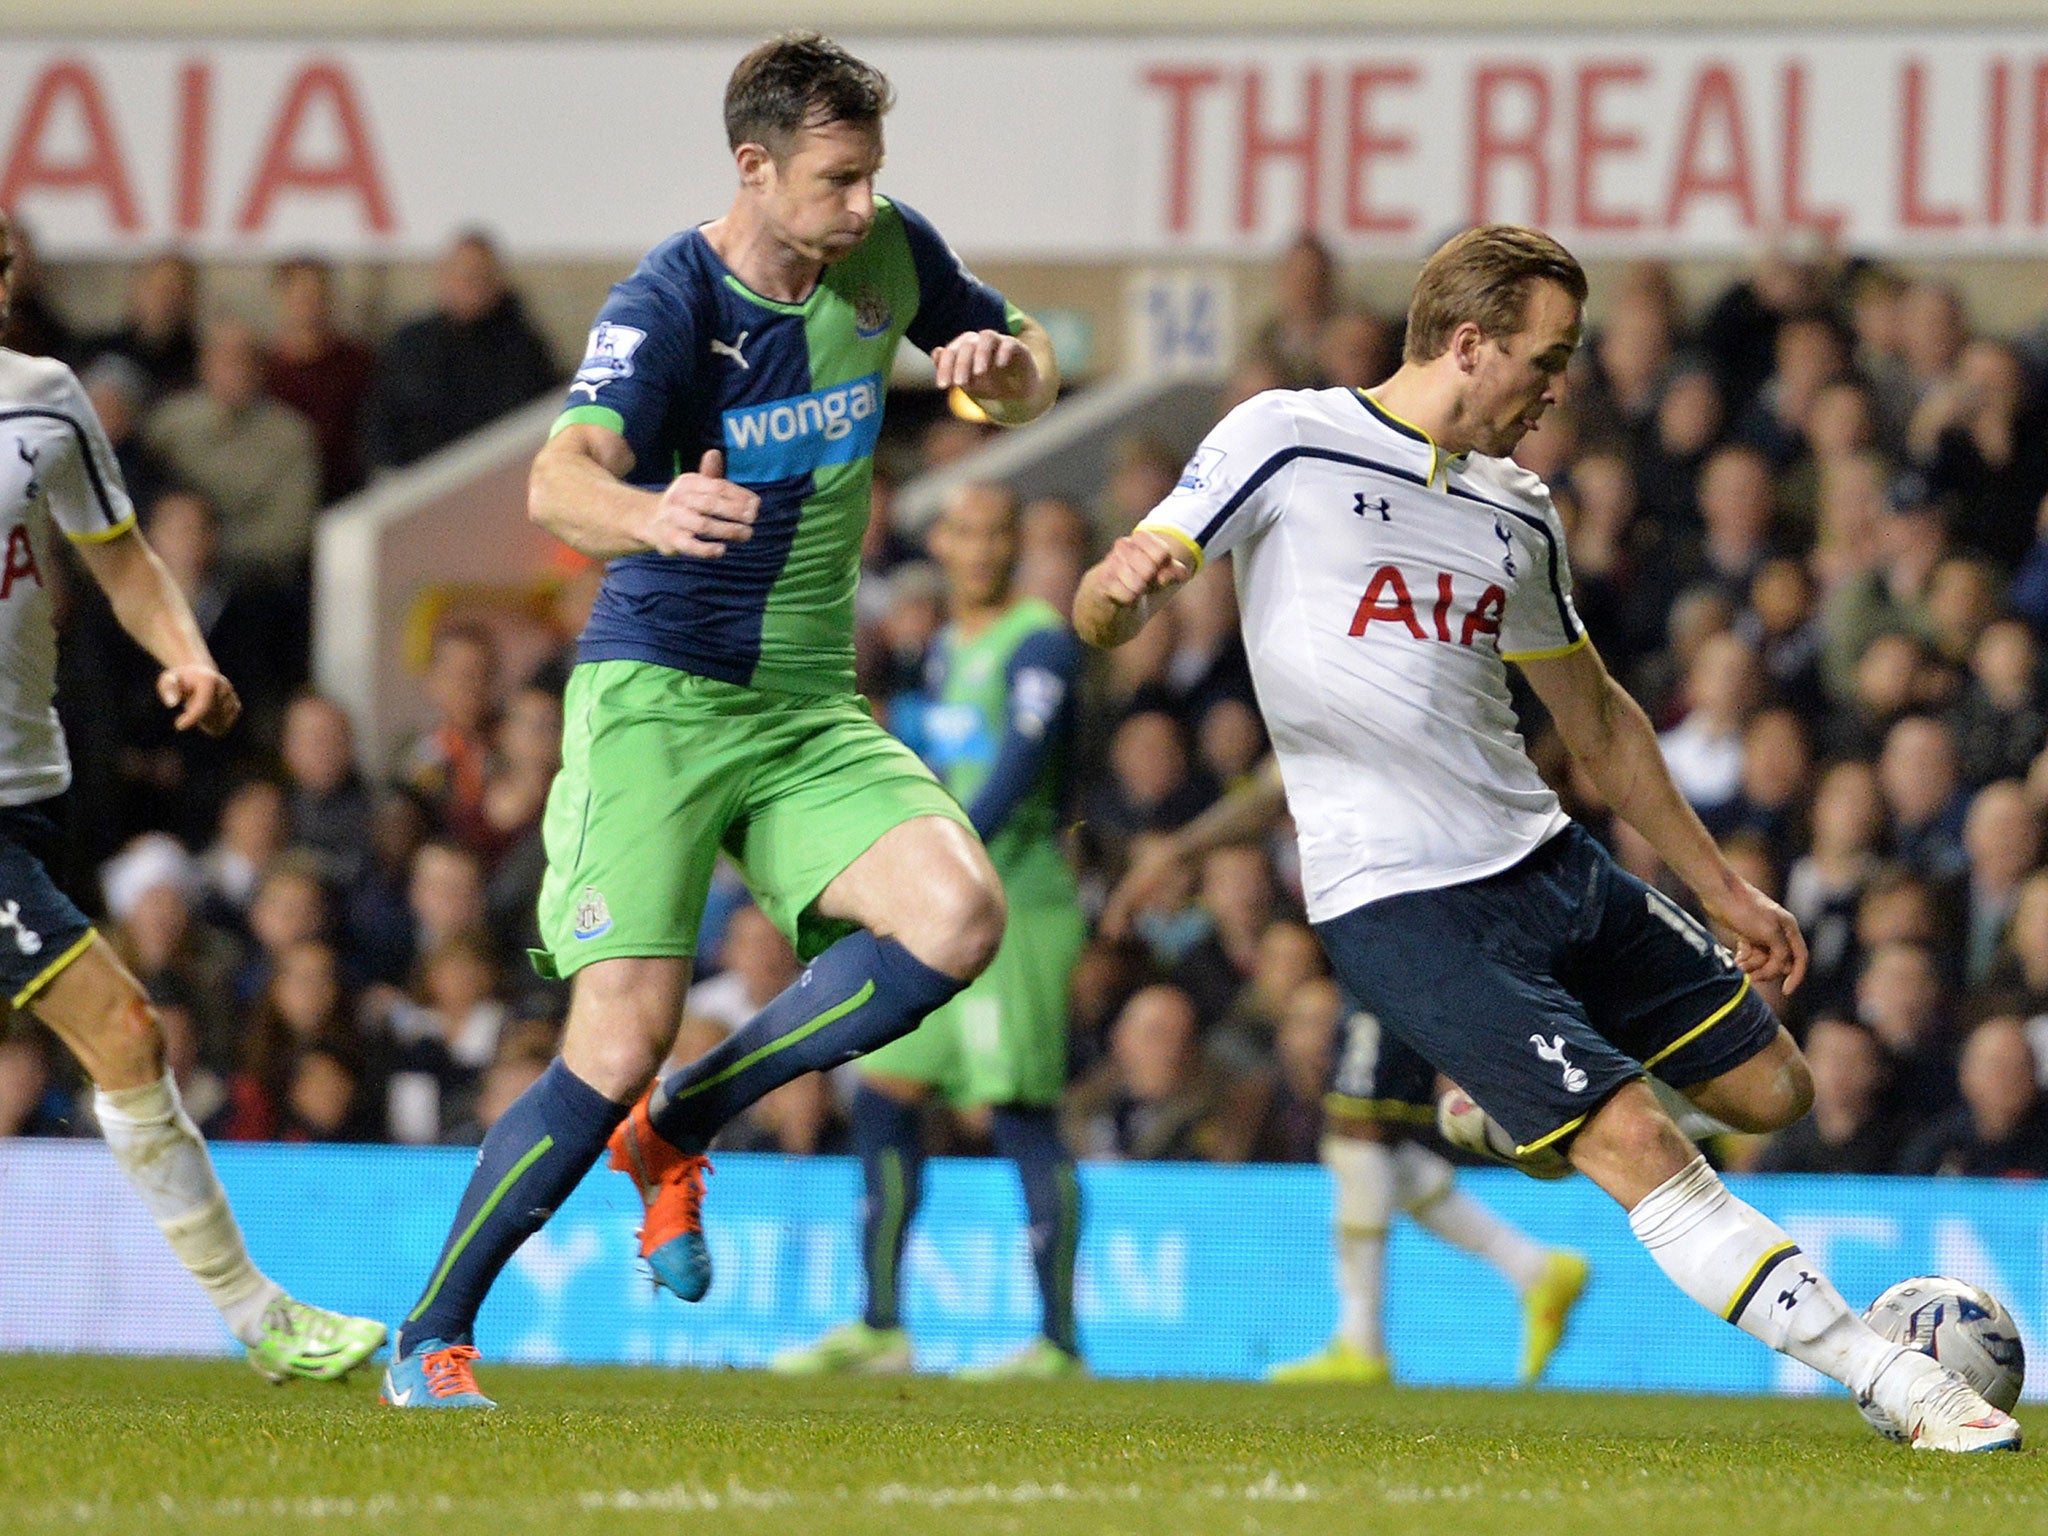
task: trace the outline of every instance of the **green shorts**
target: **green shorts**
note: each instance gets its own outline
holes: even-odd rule
[[[808,959],[851,928],[808,911],[829,883],[891,828],[919,817],[940,816],[969,826],[965,814],[914,753],[876,724],[860,697],[796,695],[744,688],[650,663],[615,660],[578,665],[571,674],[564,700],[563,764],[548,798],[542,829],[549,861],[538,904],[543,949],[532,952],[540,974],[566,978],[597,959],[693,955],[710,880],[721,848],[733,857],[763,910]]]
[[[1054,906],[1011,906],[1005,936],[991,965],[967,989],[927,1017],[915,1031],[863,1057],[863,1066],[872,1072],[925,1084],[954,1105],[1056,1105],[1066,1083],[1070,979],[1086,941],[1086,923],[1077,902]]]

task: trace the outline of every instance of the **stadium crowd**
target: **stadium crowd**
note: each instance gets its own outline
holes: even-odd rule
[[[1551,484],[1568,530],[1579,612],[1612,668],[1651,713],[1680,786],[1747,876],[1796,912],[1813,951],[1806,985],[1772,1001],[1810,1054],[1815,1111],[1771,1140],[1722,1139],[1717,1156],[1758,1170],[2048,1175],[2048,685],[2048,320],[2012,339],[1978,335],[1954,290],[1869,261],[1805,262],[1773,253],[1695,312],[1667,268],[1643,262],[1604,288],[1569,393],[1517,455]],[[344,710],[307,689],[308,558],[320,508],[544,392],[560,376],[486,236],[465,235],[441,262],[437,307],[373,348],[335,328],[329,271],[310,259],[277,268],[270,328],[199,320],[197,271],[174,254],[141,265],[119,329],[80,336],[23,273],[7,345],[72,361],[107,426],[150,539],[187,592],[250,709],[225,742],[171,733],[149,690],[150,670],[87,583],[69,582],[59,706],[74,748],[70,877],[161,1008],[184,1100],[212,1138],[473,1143],[551,1059],[565,995],[524,964],[543,861],[538,821],[559,754],[560,695],[591,573],[572,579],[540,662],[509,655],[493,628],[456,619],[434,634],[424,682],[437,720],[394,761],[366,772]],[[1313,1161],[1342,1004],[1300,908],[1289,829],[1262,844],[1213,851],[1123,931],[1093,938],[1073,979],[1067,1135],[1082,1157]],[[1094,914],[1131,860],[1253,775],[1266,752],[1224,561],[1132,643],[1098,661],[1081,734],[1069,843]],[[859,610],[862,687],[884,715],[916,692],[945,608],[940,578],[893,516],[895,489],[917,471],[972,453],[986,428],[894,410],[877,475]],[[1271,311],[1225,390],[1225,405],[1263,389],[1376,384],[1399,360],[1400,321],[1347,302],[1330,253],[1305,236],[1276,268]],[[1040,500],[1021,508],[1019,585],[1065,609],[1088,562],[1173,488],[1181,465],[1160,443],[1130,439],[1093,504]],[[686,1054],[733,1030],[796,975],[797,957],[728,870],[715,887],[683,1029]],[[23,1016],[0,1039],[0,1135],[90,1132],[69,1064]],[[801,1154],[845,1147],[844,1086],[811,1076],[768,1096],[720,1144]],[[1646,845],[1610,817],[1524,697],[1530,747],[1570,808],[1638,874],[1671,887]],[[985,1147],[986,1127],[950,1118],[931,1131],[950,1150]]]

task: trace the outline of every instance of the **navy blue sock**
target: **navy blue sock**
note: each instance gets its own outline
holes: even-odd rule
[[[924,1156],[917,1108],[897,1101],[863,1084],[858,1090],[853,1105],[854,1142],[864,1173],[863,1255],[867,1284],[865,1320],[873,1328],[899,1327],[900,1263],[907,1231],[920,1202]]]
[[[469,1342],[477,1313],[491,1285],[517,1248],[548,1219],[589,1170],[627,1110],[581,1080],[558,1058],[500,1117],[485,1138],[440,1259],[427,1288],[400,1330],[395,1353],[402,1358],[415,1341]]]
[[[1053,1110],[1004,1107],[994,1110],[992,1129],[997,1153],[1014,1161],[1020,1173],[1028,1215],[1030,1247],[1043,1303],[1043,1333],[1047,1339],[1070,1354],[1079,1354],[1074,1309],[1074,1271],[1081,1219],[1080,1192],[1074,1162],[1060,1138]]]
[[[650,1121],[659,1134],[684,1153],[701,1153],[719,1129],[764,1095],[809,1071],[831,1069],[908,1032],[927,1014],[960,991],[967,984],[924,965],[893,939],[879,938],[862,929],[832,945],[806,968],[799,978],[727,1040],[656,1085],[649,1106]]]

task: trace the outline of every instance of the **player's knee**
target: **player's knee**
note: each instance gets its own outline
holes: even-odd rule
[[[1792,1050],[1773,1063],[1738,1105],[1717,1107],[1715,1111],[1737,1131],[1758,1134],[1776,1131],[1801,1119],[1812,1107],[1814,1092],[1811,1073],[1802,1054]]]
[[[1619,1092],[1591,1118],[1572,1143],[1569,1154],[1573,1164],[1598,1182],[1601,1167],[1640,1170],[1661,1169],[1668,1177],[1688,1164],[1698,1153],[1647,1090],[1634,1085]]]
[[[924,963],[957,978],[970,981],[991,963],[1000,945],[1007,920],[1007,903],[1000,884],[992,870],[972,868],[952,871],[928,890],[925,908],[914,931],[904,933],[903,942]]]

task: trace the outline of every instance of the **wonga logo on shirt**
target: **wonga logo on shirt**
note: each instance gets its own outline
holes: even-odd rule
[[[730,479],[740,482],[769,482],[806,474],[825,466],[853,462],[871,455],[879,435],[882,406],[882,377],[877,372],[855,380],[786,399],[724,411],[722,419]]]

